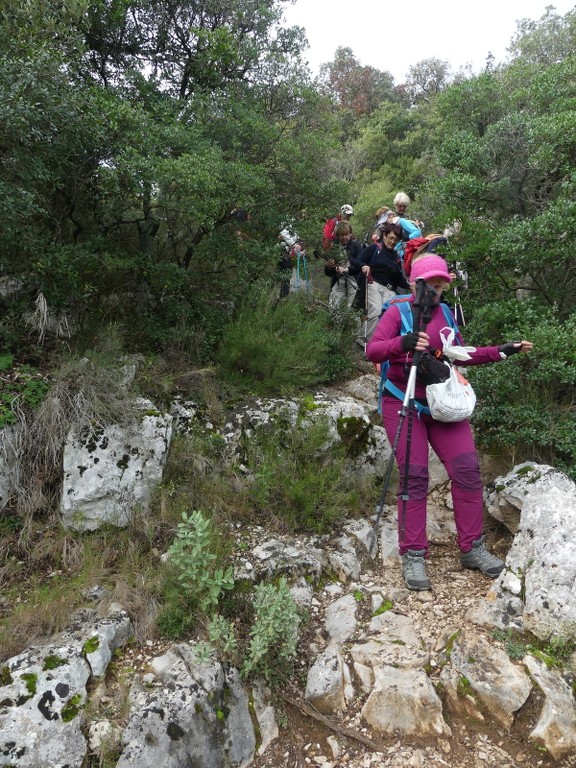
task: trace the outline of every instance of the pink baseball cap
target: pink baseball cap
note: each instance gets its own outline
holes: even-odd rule
[[[430,254],[417,259],[416,261],[412,263],[409,278],[410,282],[414,282],[419,279],[426,280],[433,278],[441,278],[447,282],[452,282],[445,259],[438,255]]]

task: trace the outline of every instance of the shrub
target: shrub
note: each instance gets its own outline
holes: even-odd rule
[[[513,659],[521,659],[528,653],[543,661],[548,668],[556,667],[561,668],[568,666],[576,648],[576,643],[573,639],[565,640],[557,636],[551,636],[546,642],[528,634],[523,634],[510,629],[505,631],[497,629],[493,633],[493,637],[504,644],[505,652]]]
[[[179,571],[178,580],[187,597],[197,605],[202,613],[207,614],[210,609],[217,604],[222,591],[232,589],[234,585],[232,567],[223,568],[215,567],[217,556],[213,551],[215,536],[211,522],[199,511],[193,511],[189,516],[186,512],[182,512],[182,521],[178,526],[175,540],[168,550],[169,561]]]
[[[573,341],[576,335],[576,315],[560,323],[552,307],[544,311],[532,302],[493,304],[477,313],[466,339],[467,343],[501,343],[506,340],[526,338],[534,342],[534,350],[528,355],[519,354],[500,364],[468,369],[478,400],[473,419],[478,445],[484,450],[511,456],[515,462],[529,459],[550,464],[562,469],[576,479],[576,411],[573,394],[576,383],[576,352]]]
[[[255,621],[250,632],[250,641],[247,658],[244,663],[241,671],[244,676],[260,674],[271,684],[277,684],[288,676],[291,668],[291,663],[296,655],[299,623],[300,619],[297,607],[284,578],[281,578],[278,584],[260,584],[255,587],[254,605],[255,609]]]
[[[174,542],[168,550],[169,562],[179,573],[177,580],[172,580],[168,574],[164,592],[164,606],[158,617],[158,627],[163,634],[174,639],[192,635],[197,639],[202,620],[206,620],[206,640],[201,639],[196,644],[199,659],[207,659],[215,650],[222,660],[235,664],[245,658],[241,671],[244,676],[263,675],[270,684],[276,683],[288,674],[291,660],[295,657],[300,617],[294,600],[283,577],[277,584],[248,585],[248,593],[244,581],[235,585],[232,568],[215,568],[215,533],[211,522],[200,511],[193,511],[190,515],[183,513]],[[214,612],[225,589],[229,597],[222,601],[225,613]],[[252,608],[247,612],[243,604],[248,599]]]
[[[18,412],[28,409],[35,409],[42,401],[50,385],[40,373],[28,365],[20,365],[14,366],[14,357],[10,354],[0,355],[0,370],[2,386],[0,392],[0,429],[9,424],[15,424],[18,420]]]
[[[354,315],[350,312],[342,312],[337,316],[311,301],[307,296],[291,295],[280,302],[269,285],[253,287],[247,294],[235,321],[226,327],[217,357],[226,380],[243,391],[264,395],[277,395],[289,389],[303,388],[335,380],[352,369],[352,348],[354,333]]]
[[[163,517],[177,517],[192,504],[209,511],[215,520],[234,520],[244,524],[266,521],[267,525],[283,531],[324,533],[332,531],[335,524],[360,506],[363,490],[363,478],[350,466],[350,456],[354,454],[356,445],[351,432],[342,436],[342,441],[328,447],[334,439],[326,417],[312,410],[308,399],[303,406],[302,418],[307,418],[306,427],[295,427],[280,415],[269,425],[263,425],[252,431],[240,447],[236,463],[231,464],[222,456],[223,442],[217,433],[192,435],[175,439],[168,456],[163,485],[158,491]]]
[[[295,532],[327,533],[331,531],[337,521],[342,519],[359,505],[360,481],[350,469],[344,444],[340,442],[328,449],[329,435],[329,425],[326,419],[318,418],[312,422],[282,431],[278,428],[272,435],[261,429],[247,444],[246,464],[253,477],[246,491],[251,506],[259,517],[272,518],[279,527]]]

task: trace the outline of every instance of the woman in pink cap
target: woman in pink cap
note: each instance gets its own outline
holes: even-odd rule
[[[483,534],[483,490],[477,453],[469,420],[448,423],[434,420],[426,407],[426,386],[416,377],[414,399],[425,409],[412,417],[408,470],[406,479],[407,431],[403,425],[395,456],[400,474],[399,489],[406,489],[398,497],[399,552],[402,558],[403,576],[408,588],[414,590],[430,589],[431,585],[426,570],[429,548],[426,530],[426,504],[429,478],[428,461],[429,444],[443,463],[449,475],[461,565],[477,570],[494,579],[504,569],[504,563],[487,550]],[[388,380],[396,391],[405,392],[413,353],[444,348],[440,332],[446,325],[446,317],[440,305],[442,292],[448,287],[452,279],[444,259],[436,254],[426,254],[412,264],[409,280],[412,291],[410,301],[413,306],[417,286],[425,286],[432,298],[430,316],[425,330],[416,330],[401,336],[401,314],[398,306],[392,305],[383,315],[366,349],[366,357],[375,364],[389,360]],[[501,361],[518,352],[529,352],[534,346],[526,340],[493,346],[469,348],[469,359],[457,362],[459,366],[476,365]],[[390,443],[394,444],[400,417],[401,404],[397,395],[385,390],[382,400],[383,421]],[[459,331],[455,335],[462,346],[463,341]]]

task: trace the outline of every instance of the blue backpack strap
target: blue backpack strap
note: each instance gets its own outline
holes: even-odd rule
[[[386,380],[383,387],[387,391],[388,391],[395,396],[399,400],[403,401],[406,393],[399,388],[388,380]],[[414,400],[414,407],[419,414],[423,414],[430,415],[431,413],[429,407],[422,405],[419,401]],[[380,399],[379,408],[379,412],[381,415],[381,401]]]
[[[413,325],[412,304],[407,300],[409,296],[393,298],[384,303],[383,307],[382,314],[393,304],[397,305],[399,309],[401,317],[401,335],[405,335],[413,331]],[[388,360],[381,364],[381,374],[378,395],[378,413],[382,414],[382,399],[384,390],[388,391],[398,399],[404,401],[405,392],[388,380],[387,375],[390,364]],[[450,307],[443,302],[440,305],[442,309],[447,325],[457,332],[460,332]],[[430,414],[429,408],[415,401],[414,406],[418,413]],[[456,342],[460,345],[460,341],[456,338]]]
[[[449,327],[453,329],[456,333],[460,334],[459,328],[456,321],[453,313],[449,306],[445,303],[443,301],[440,305],[442,309],[447,323]],[[461,345],[460,340],[455,336],[455,341],[457,345]]]
[[[405,335],[413,330],[413,324],[412,305],[407,299],[401,299],[395,302],[393,298],[391,301],[399,307],[401,318],[401,335]]]
[[[392,305],[398,306],[401,318],[401,324],[400,331],[401,335],[405,335],[413,330],[413,325],[412,304],[409,300],[410,294],[390,299],[384,303],[383,307],[382,314]],[[400,400],[404,399],[405,393],[400,388],[388,381],[387,375],[390,364],[388,360],[381,363],[380,380],[378,395],[378,413],[382,414],[382,398],[385,389]],[[429,409],[417,402],[413,403],[418,413],[430,414]]]

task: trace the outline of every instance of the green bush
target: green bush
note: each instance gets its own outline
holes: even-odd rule
[[[261,429],[250,441],[247,447],[246,464],[252,478],[247,487],[248,502],[260,519],[267,519],[275,522],[278,527],[295,532],[327,533],[331,531],[336,523],[360,505],[360,481],[350,469],[344,444],[340,442],[328,450],[329,427],[326,419],[318,418],[311,422],[284,430],[276,429],[273,434]]]
[[[13,367],[13,356],[9,354],[0,355],[1,388],[0,393],[0,429],[9,424],[15,424],[18,420],[17,412],[27,408],[34,410],[40,404],[49,388],[49,384],[43,376],[31,366],[25,365],[20,365]]]
[[[250,633],[248,656],[242,667],[243,676],[261,675],[271,684],[277,684],[289,676],[292,662],[296,655],[300,618],[296,604],[285,579],[281,578],[277,585],[270,583],[256,585],[254,597],[255,620]]]
[[[163,604],[157,620],[160,633],[172,639],[196,637],[199,658],[206,659],[216,651],[221,660],[235,664],[242,663],[242,675],[249,676],[256,674],[263,675],[270,685],[286,677],[290,670],[290,664],[296,653],[300,616],[285,579],[281,578],[278,584],[259,584],[254,587],[251,583],[241,582],[235,585],[232,567],[216,567],[216,533],[212,523],[200,511],[193,511],[190,515],[183,513],[174,542],[168,549],[168,567],[162,596]],[[218,613],[218,603],[226,589],[228,596],[222,600],[223,614]],[[245,602],[250,602],[250,611],[246,610]]]
[[[214,551],[215,545],[215,534],[211,521],[200,512],[195,510],[189,514],[182,512],[182,522],[178,524],[176,538],[168,550],[169,561],[179,571],[178,578],[184,592],[199,608],[201,612],[205,614],[216,605],[223,590],[231,590],[234,585],[232,567],[216,567],[217,556]]]
[[[532,460],[557,466],[576,480],[576,408],[573,395],[576,384],[576,349],[573,342],[576,337],[576,317],[572,316],[564,322],[559,321],[553,308],[542,309],[531,301],[493,304],[477,312],[466,334],[466,343],[497,344],[514,339],[528,339],[534,342],[534,350],[527,355],[519,354],[502,363],[467,369],[478,398],[473,420],[478,445],[484,450],[510,457],[515,461]]]
[[[238,447],[237,461],[231,464],[222,457],[223,441],[217,433],[192,435],[175,440],[168,457],[164,478],[165,486],[160,489],[162,512],[176,518],[192,504],[209,511],[215,520],[233,520],[242,524],[266,522],[267,526],[282,531],[322,533],[330,532],[338,522],[360,508],[365,491],[362,477],[351,467],[350,460],[356,452],[357,440],[366,438],[347,424],[339,424],[341,441],[334,444],[328,421],[320,412],[315,411],[307,398],[300,418],[307,418],[307,423],[296,427],[281,414],[271,418],[271,423],[259,426]]]
[[[253,287],[248,293],[235,320],[226,327],[217,357],[223,377],[237,390],[263,395],[277,395],[289,390],[308,387],[332,381],[350,372],[353,362],[354,315],[344,312],[337,316],[329,312],[326,307],[315,304],[309,297],[293,294],[280,301],[270,285]]]
[[[166,573],[159,597],[161,604],[157,617],[157,625],[161,636],[173,640],[189,639],[197,633],[199,625],[198,607],[194,605],[182,589],[174,573]]]
[[[548,668],[556,667],[561,668],[569,666],[570,660],[576,649],[576,643],[573,639],[565,640],[557,636],[552,636],[546,641],[540,640],[532,635],[520,633],[510,629],[505,631],[496,629],[493,633],[493,637],[504,644],[505,651],[511,658],[520,660],[528,653],[543,661]]]

